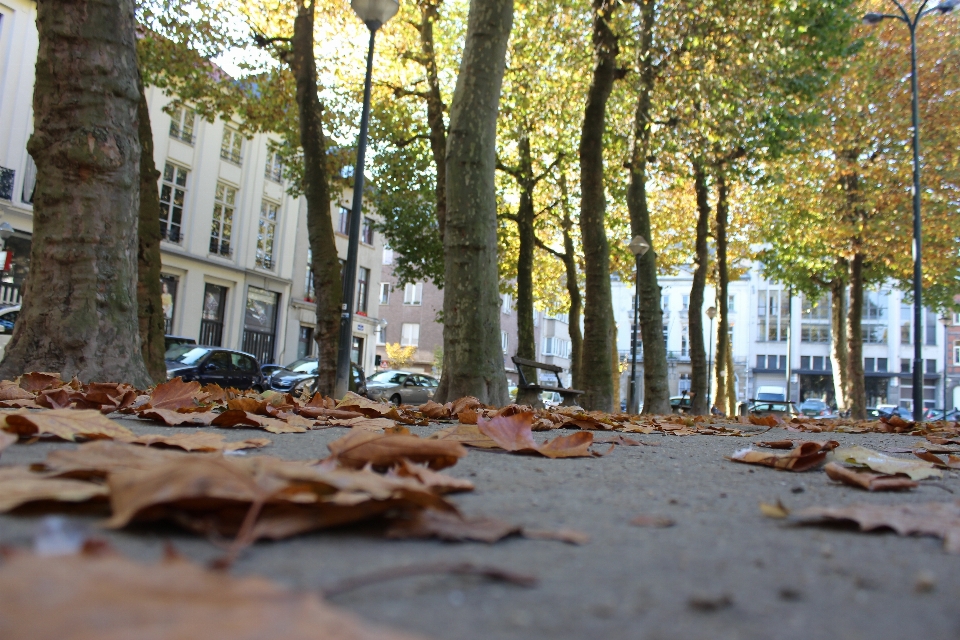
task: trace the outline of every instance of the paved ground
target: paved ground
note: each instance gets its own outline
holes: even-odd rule
[[[511,539],[495,544],[385,541],[366,529],[321,533],[255,546],[235,565],[236,574],[261,573],[298,588],[319,588],[351,576],[394,566],[445,561],[495,565],[540,577],[540,586],[530,589],[491,583],[473,577],[423,576],[369,586],[335,597],[334,602],[382,624],[440,639],[618,638],[645,639],[842,639],[960,638],[960,556],[948,556],[936,538],[900,538],[891,533],[862,534],[846,528],[798,527],[761,516],[757,503],[781,498],[788,507],[960,499],[960,474],[947,473],[941,487],[924,485],[910,494],[872,494],[832,483],[822,471],[795,474],[728,462],[724,456],[758,438],[642,436],[642,440],[660,446],[620,447],[604,458],[554,460],[474,450],[448,473],[475,481],[476,492],[453,497],[467,515],[489,515],[537,528],[573,528],[589,533],[593,541],[580,547],[557,542]],[[144,529],[105,533],[123,552],[148,561],[159,557],[166,539],[198,562],[221,554],[208,542],[175,529]],[[224,431],[229,439],[268,436],[275,443],[262,452],[294,460],[325,457],[325,443],[345,433],[341,428],[276,436],[253,430]],[[27,516],[0,516],[0,544],[29,545],[37,520]],[[919,439],[910,436],[837,434],[838,441],[878,448],[909,446]],[[3,453],[2,464],[40,461],[53,448],[73,445],[40,443],[12,447]],[[628,522],[639,514],[670,516],[677,525],[666,529],[637,528]],[[137,432],[191,431],[123,420]],[[761,439],[789,437],[775,428]],[[414,428],[421,436],[434,429]]]

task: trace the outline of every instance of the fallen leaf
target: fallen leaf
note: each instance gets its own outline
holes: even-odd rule
[[[478,423],[479,413],[475,410],[471,408],[467,408],[459,412],[457,417],[460,423],[465,424],[474,425]]]
[[[575,545],[583,545],[589,543],[591,538],[589,534],[579,531],[571,529],[560,529],[556,530],[534,529],[524,527],[521,532],[524,538],[536,540],[553,540]]]
[[[57,409],[68,408],[74,403],[73,394],[63,387],[45,390],[38,393],[36,397],[36,403],[40,406],[52,409]]]
[[[79,445],[76,449],[58,449],[50,452],[44,462],[32,466],[33,470],[42,473],[48,477],[66,477],[78,479],[102,479],[115,472],[133,470],[144,470],[165,463],[204,455],[199,453],[195,454],[167,449],[133,446],[123,443],[103,440],[99,440]]]
[[[6,512],[23,505],[36,503],[55,502],[81,503],[105,497],[109,492],[104,485],[73,479],[49,478],[23,467],[0,467],[0,512]],[[4,625],[0,620],[0,632]]]
[[[593,443],[593,433],[581,431],[567,436],[560,436],[541,445],[535,450],[545,456],[551,458],[583,457],[592,455],[589,448]]]
[[[531,427],[533,416],[532,412],[526,411],[504,417],[500,415],[489,420],[481,419],[478,423],[479,431],[488,436],[500,447],[508,451],[526,453],[535,452],[550,458],[577,457],[590,456],[589,447],[593,441],[592,433],[583,431],[567,436],[561,436],[542,445],[537,444],[533,439]]]
[[[228,400],[226,406],[228,410],[238,410],[256,414],[267,415],[265,410],[269,403],[268,401],[247,397],[241,397]]]
[[[215,452],[220,451],[233,451],[252,448],[260,448],[271,444],[271,440],[264,438],[255,438],[232,442],[226,442],[221,434],[205,432],[198,433],[166,435],[154,434],[140,436],[126,441],[126,443],[150,446],[160,445],[165,447],[178,448],[187,451]]]
[[[835,441],[808,441],[800,443],[797,447],[786,453],[764,452],[746,448],[736,451],[729,459],[736,462],[768,466],[778,469],[798,472],[805,471],[818,466],[824,461],[828,452],[840,444]]]
[[[900,535],[910,535],[917,534],[934,536],[944,539],[946,551],[955,554],[960,553],[960,502],[930,502],[894,505],[857,504],[844,507],[810,507],[794,514],[800,522],[811,523],[822,521],[851,521],[857,523],[862,531],[871,531],[877,529],[890,528]]]
[[[419,406],[418,409],[425,417],[432,419],[443,419],[451,417],[450,408],[444,405],[429,400],[424,404]]]
[[[33,399],[15,399],[9,400],[0,401],[0,408],[11,409],[37,409],[44,408]]]
[[[480,431],[478,426],[470,424],[459,424],[454,426],[439,430],[433,433],[426,438],[429,440],[451,441],[458,442],[466,446],[470,446],[480,448],[499,448],[495,441]]]
[[[630,524],[640,527],[644,527],[663,528],[675,526],[675,521],[671,518],[662,516],[640,515],[631,519]]]
[[[149,409],[140,411],[137,415],[141,418],[163,423],[169,426],[210,426],[218,414],[209,411],[200,413],[187,412],[183,413],[177,411],[166,409]]]
[[[470,412],[477,413],[482,406],[481,402],[475,397],[471,396],[468,396],[457,399],[451,403],[450,415],[454,417],[458,417],[465,412]],[[460,422],[465,422],[461,418]]]
[[[647,444],[620,434],[615,434],[610,436],[602,436],[596,437],[595,435],[593,442],[596,444],[615,444],[625,446],[639,446]]]
[[[786,518],[790,512],[782,503],[778,498],[776,503],[770,504],[772,503],[759,502],[759,509],[764,516],[777,519]]]
[[[852,469],[835,462],[830,462],[825,465],[824,469],[829,477],[833,480],[872,491],[890,491],[910,489],[917,487],[919,483],[904,476],[878,474],[866,471]]]
[[[386,537],[393,539],[415,539],[434,538],[447,541],[473,541],[493,543],[512,535],[519,535],[523,528],[495,518],[478,517],[470,518],[464,517],[457,513],[442,512],[427,508],[409,519],[395,521],[386,532]]]
[[[34,392],[38,392],[47,389],[59,387],[65,385],[59,373],[35,372],[30,372],[22,375],[19,380],[19,386],[27,391]]]
[[[781,440],[779,441],[768,441],[756,442],[757,446],[761,447],[777,449],[794,449],[794,442],[791,440]]]
[[[386,469],[404,459],[417,463],[424,463],[435,470],[455,465],[458,459],[466,455],[466,450],[457,442],[424,439],[411,435],[397,435],[381,434],[368,431],[355,430],[327,445],[331,452],[331,458],[336,459],[341,465],[352,468],[362,468],[368,464],[379,469]]]
[[[404,477],[414,478],[425,486],[438,493],[442,494],[474,490],[475,486],[471,481],[454,477],[434,471],[424,465],[415,464],[404,459],[388,471],[387,476]]]
[[[381,432],[396,426],[396,421],[386,418],[371,418],[363,416],[346,420],[342,419],[331,420],[330,424],[358,429],[368,431]]]
[[[229,427],[251,426],[261,428],[269,432],[278,434],[289,433],[303,433],[307,431],[307,427],[292,425],[279,419],[254,414],[241,410],[227,410],[215,417],[210,424],[214,426],[230,428]]]
[[[21,399],[35,399],[35,394],[25,390],[11,381],[3,381],[0,385],[0,401],[5,401]]]
[[[937,467],[955,469],[960,469],[960,457],[952,455],[948,455],[948,459],[945,463],[942,458],[937,456],[925,449],[918,449],[912,452],[919,458],[933,464]]]
[[[155,564],[142,564],[109,552],[93,553],[43,558],[29,553],[16,553],[0,566],[0,631],[5,640],[31,640],[43,638],[98,638],[107,640],[125,638],[202,638],[206,640],[227,640],[260,638],[354,640],[414,640],[414,635],[390,632],[361,622],[356,616],[325,603],[313,592],[298,593],[264,578],[253,576],[238,578],[221,571],[210,571],[173,556]]]
[[[358,395],[352,392],[347,392],[343,399],[336,406],[337,409],[349,409],[370,417],[390,417],[396,419],[399,415],[396,408],[393,404],[376,402]]]
[[[92,439],[104,438],[108,439],[133,437],[133,433],[128,429],[103,416],[98,410],[88,410],[57,409],[38,412],[23,411],[0,416],[0,429],[23,436],[52,435],[68,441],[75,441],[77,437]]]
[[[784,421],[774,414],[769,414],[763,417],[752,414],[747,417],[750,424],[763,426],[774,427],[783,422]]]
[[[201,390],[201,384],[196,381],[187,383],[178,377],[158,385],[151,391],[149,403],[144,408],[176,410],[183,408],[196,407],[206,396]]]
[[[942,473],[935,468],[930,462],[919,460],[909,460],[890,456],[859,446],[854,446],[836,449],[831,456],[837,460],[860,466],[865,466],[875,471],[889,475],[902,474],[909,476],[912,480],[919,480],[931,477],[942,477]]]

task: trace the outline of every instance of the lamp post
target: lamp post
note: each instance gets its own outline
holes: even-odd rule
[[[946,419],[946,415],[948,410],[948,401],[947,396],[948,382],[947,369],[949,352],[948,339],[948,327],[950,322],[949,313],[945,312],[941,315],[940,320],[943,326],[944,357],[943,364],[943,412],[942,419]]]
[[[711,392],[711,375],[712,365],[713,335],[713,322],[716,315],[716,308],[712,306],[706,310],[706,314],[710,321],[709,342],[708,370],[707,372],[708,376],[707,397],[708,410],[712,415]]]
[[[352,339],[352,327],[356,281],[358,248],[363,198],[365,153],[367,141],[372,75],[372,66],[376,31],[399,11],[399,0],[352,0],[351,6],[370,31],[366,68],[363,102],[357,148],[357,156],[354,174],[353,200],[349,223],[348,253],[343,276],[343,290],[335,394],[340,399],[347,393],[349,386]]]
[[[921,208],[919,141],[919,115],[916,40],[916,27],[921,18],[935,12],[943,15],[950,12],[960,4],[960,0],[942,0],[937,6],[928,8],[928,0],[923,0],[912,17],[900,0],[891,0],[899,10],[899,14],[886,14],[871,12],[864,15],[862,20],[865,25],[876,25],[886,19],[900,20],[908,26],[910,37],[912,108],[913,170],[913,225],[914,245],[913,249],[914,265],[913,283],[914,293],[914,354],[912,379],[913,383],[913,413],[916,420],[923,420],[923,389],[921,324],[922,300]]]
[[[650,248],[649,243],[641,236],[637,235],[633,237],[628,246],[635,257],[635,282],[634,313],[632,337],[631,367],[630,386],[628,393],[628,412],[638,414],[638,396],[636,384],[637,342],[639,306],[639,260]]]

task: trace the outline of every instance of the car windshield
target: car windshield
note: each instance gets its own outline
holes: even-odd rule
[[[783,393],[764,393],[759,393],[757,397],[758,400],[772,401],[783,400]]]
[[[188,345],[179,345],[172,348],[165,353],[165,359],[186,365],[191,365],[195,364],[204,356],[211,351],[210,349]]]
[[[406,372],[396,371],[384,371],[373,375],[367,380],[371,382],[387,384],[402,384],[410,374]]]
[[[821,409],[826,408],[826,404],[822,400],[813,399],[804,401],[801,405],[802,408],[811,409]]]
[[[301,373],[315,373],[318,367],[318,361],[314,359],[298,359],[285,367],[290,370]]]
[[[789,412],[788,405],[781,403],[759,403],[754,406],[754,411],[779,412]]]

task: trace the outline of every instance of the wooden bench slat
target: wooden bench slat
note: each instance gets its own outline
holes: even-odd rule
[[[563,372],[563,368],[557,365],[553,365],[525,359],[514,356],[512,359],[515,365],[532,367],[557,373]]]

